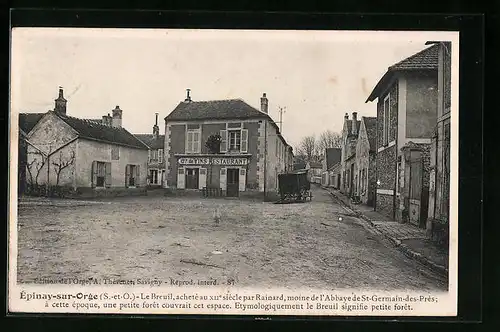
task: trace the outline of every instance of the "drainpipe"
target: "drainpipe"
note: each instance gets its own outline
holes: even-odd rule
[[[267,118],[264,123],[265,131],[265,136],[264,158],[264,187],[263,185],[264,193],[264,201],[266,198],[266,191],[267,173]]]

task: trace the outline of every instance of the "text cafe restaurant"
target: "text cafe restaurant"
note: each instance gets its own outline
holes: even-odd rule
[[[206,157],[180,157],[178,160],[178,172],[177,187],[188,189],[202,189],[212,183],[217,183],[216,187],[225,188],[228,196],[238,196],[238,192],[245,191],[247,174],[247,167],[249,163],[249,156],[241,157],[232,156],[224,157],[218,157],[208,156]]]

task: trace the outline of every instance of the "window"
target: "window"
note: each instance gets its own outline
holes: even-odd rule
[[[388,145],[389,141],[390,121],[391,114],[390,105],[390,94],[389,94],[385,97],[383,107],[383,145]]]
[[[231,152],[248,153],[248,130],[242,128],[242,123],[226,123],[226,130],[220,130],[220,135],[222,139],[220,148],[220,152]]]
[[[241,130],[232,130],[228,132],[229,142],[229,151],[237,151],[239,152],[241,148]]]
[[[158,170],[150,170],[150,184],[155,184],[153,185],[159,184],[158,179]]]
[[[163,149],[158,149],[158,162],[161,163],[163,162]]]
[[[201,145],[200,141],[201,137],[201,130],[198,125],[198,129],[194,129],[190,128],[192,126],[188,126],[187,132],[186,145],[186,153],[200,153],[201,151]]]
[[[119,146],[113,146],[115,145],[111,146],[111,159],[114,160],[119,160]]]

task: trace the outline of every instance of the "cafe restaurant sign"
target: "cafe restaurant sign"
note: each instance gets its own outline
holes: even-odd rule
[[[183,157],[178,159],[178,163],[181,165],[211,165],[209,164],[216,165],[235,165],[242,166],[248,164],[248,158],[242,158],[220,157],[212,157],[214,158],[206,157]]]

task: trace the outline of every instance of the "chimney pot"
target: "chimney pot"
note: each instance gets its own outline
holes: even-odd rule
[[[64,98],[63,93],[63,89],[60,85],[59,88],[59,94],[57,99],[55,99],[55,105],[54,110],[56,113],[65,115],[66,114],[66,110],[67,100]]]
[[[261,110],[262,112],[267,114],[268,112],[268,99],[265,92],[264,94],[263,92],[263,96],[261,98]]]
[[[186,89],[186,97],[185,101],[188,102],[192,101],[191,100],[190,93],[191,89],[187,88],[189,89]]]
[[[352,120],[352,133],[355,134],[357,133],[357,112],[353,112],[352,115],[353,119]]]
[[[112,111],[112,126],[115,127],[120,128],[122,125],[122,113],[123,111],[119,108],[118,104]]]

